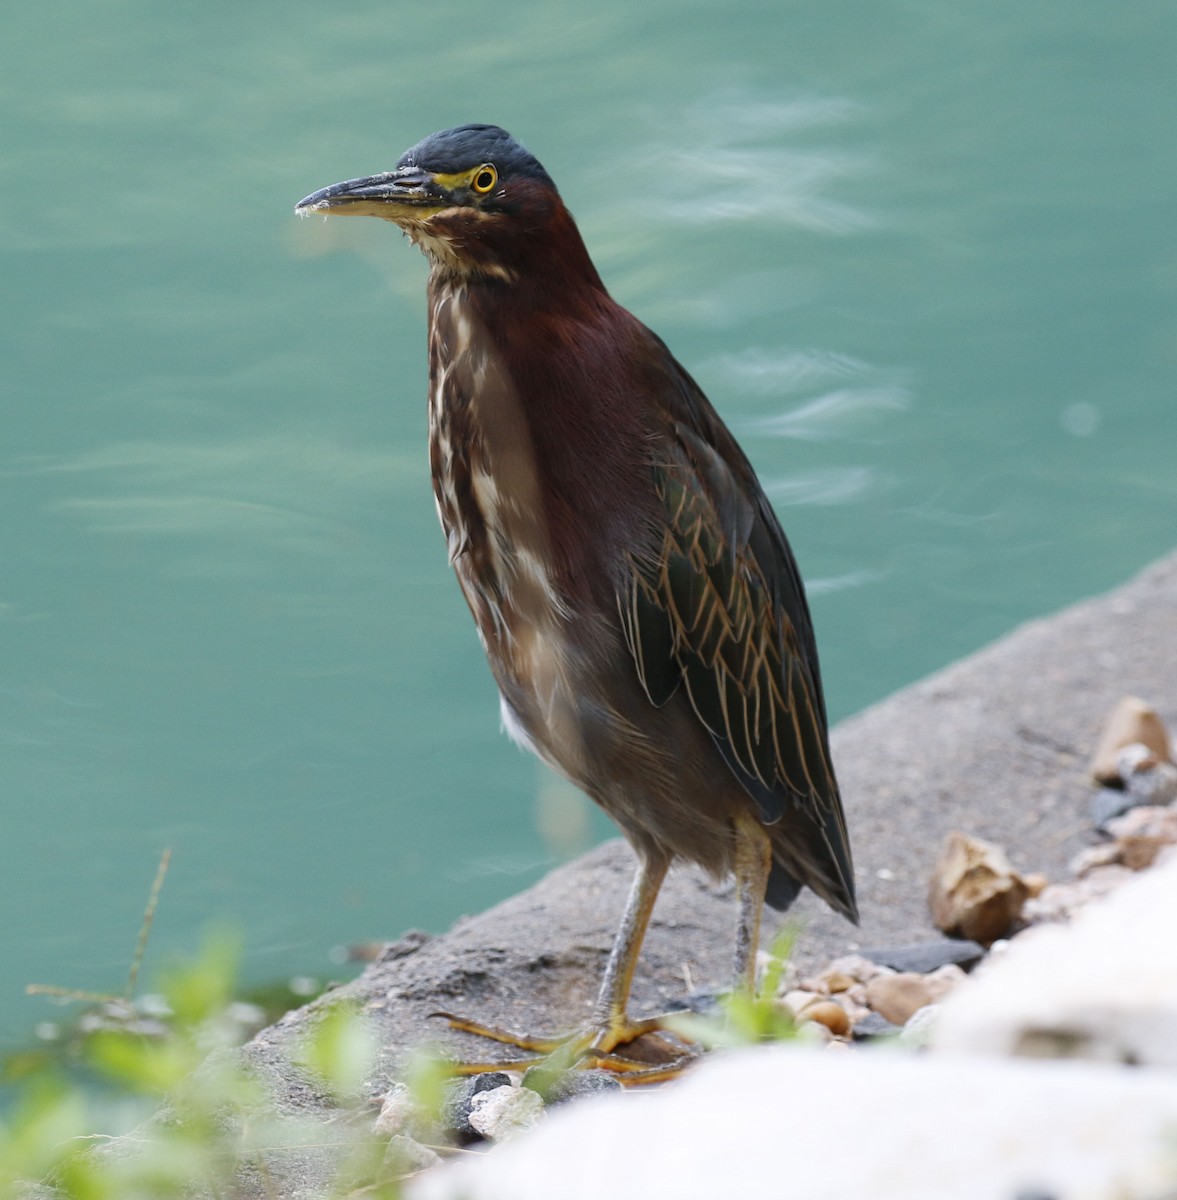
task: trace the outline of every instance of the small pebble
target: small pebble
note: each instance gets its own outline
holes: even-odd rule
[[[851,1018],[843,1006],[832,1000],[819,1000],[804,1009],[799,1019],[809,1022],[815,1022],[825,1027],[836,1037],[845,1037],[851,1032]]]
[[[933,869],[928,891],[928,904],[935,926],[950,936],[970,939],[985,945],[1008,933],[1017,920],[1028,894],[1028,889],[999,846],[955,831],[949,835]]]
[[[852,976],[841,972],[831,971],[818,978],[826,994],[838,994],[848,992],[854,985],[856,981]]]
[[[803,1020],[806,1010],[813,1005],[822,1001],[824,997],[817,993],[811,991],[797,990],[790,990],[781,998],[781,1002],[796,1022]]]
[[[879,977],[867,984],[867,999],[871,1008],[893,1024],[904,1025],[915,1012],[932,1002],[932,991],[925,976],[910,973],[902,973],[891,976]]]
[[[1172,844],[1171,840],[1155,836],[1139,835],[1120,839],[1118,843],[1120,850],[1120,862],[1131,871],[1141,871],[1153,865],[1162,850],[1167,846]]]
[[[847,1011],[851,1027],[855,1025],[871,1011],[865,1000],[865,985],[857,985],[862,988],[863,996],[862,1002],[856,1002],[850,998],[848,993],[836,997],[836,1001]]]
[[[877,975],[888,972],[890,968],[883,958],[872,960],[869,951],[864,953],[844,955],[833,960],[826,969],[825,975],[847,976],[860,984],[866,984]]]

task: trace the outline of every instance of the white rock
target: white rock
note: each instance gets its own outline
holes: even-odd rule
[[[521,1087],[501,1086],[475,1095],[470,1102],[469,1125],[484,1137],[493,1141],[501,1141],[514,1136],[523,1130],[529,1128],[539,1120],[544,1111],[543,1101],[537,1092]]]
[[[405,1200],[654,1200],[719,1200],[757,1196],[833,1200],[862,1196],[878,1200],[1003,1200],[1032,1191],[1079,1200],[1159,1196],[1173,1183],[1172,1132],[1177,1126],[1177,1079],[1171,1073],[1078,1062],[1038,1062],[861,1051],[836,1054],[777,1045],[715,1055],[664,1088],[595,1097],[551,1114],[542,1126],[494,1152],[449,1163],[407,1184]]]
[[[1068,925],[1040,925],[1021,934],[1000,957],[981,965],[968,982],[945,1000],[933,1038],[934,1048],[968,1052],[1079,1057],[1177,1068],[1177,955],[1173,951],[1173,924],[1177,911],[1177,859],[1132,877],[1109,896],[1086,905]]]

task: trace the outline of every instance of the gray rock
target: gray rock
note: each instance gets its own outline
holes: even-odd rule
[[[967,969],[982,959],[987,951],[979,943],[965,939],[938,939],[910,945],[890,947],[873,947],[860,950],[862,956],[877,964],[889,967],[898,972],[929,973],[945,965],[954,964]]]

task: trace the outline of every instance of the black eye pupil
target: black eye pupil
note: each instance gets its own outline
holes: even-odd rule
[[[484,191],[489,190],[493,185],[495,181],[494,175],[488,171],[483,171],[476,177],[476,187]]]

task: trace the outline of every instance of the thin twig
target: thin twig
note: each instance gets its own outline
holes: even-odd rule
[[[170,848],[164,848],[147,903],[133,960],[131,965],[125,997],[130,1002],[133,998],[141,965],[145,952],[148,938],[153,922],[160,894],[168,869],[172,852]]]

